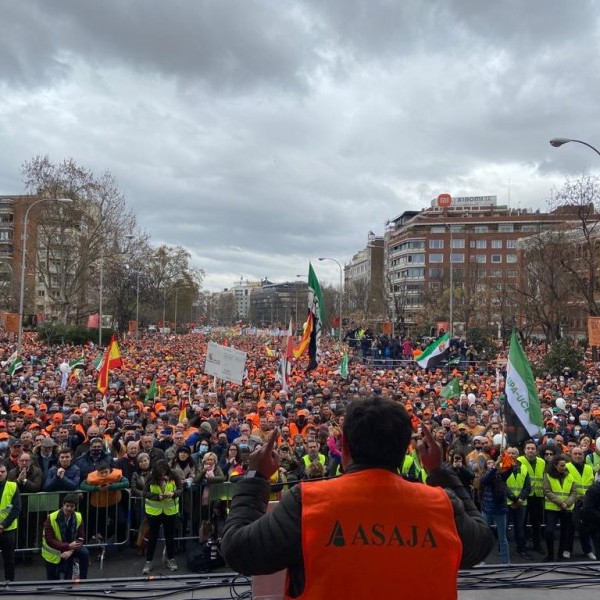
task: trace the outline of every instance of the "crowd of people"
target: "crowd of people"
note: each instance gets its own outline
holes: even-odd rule
[[[590,359],[581,374],[548,375],[536,380],[545,424],[539,437],[517,447],[507,447],[503,422],[504,384],[503,371],[469,361],[466,369],[445,368],[427,371],[408,361],[395,368],[376,368],[359,360],[360,348],[352,349],[348,377],[341,376],[339,366],[344,350],[334,340],[322,339],[318,368],[306,374],[306,358],[294,363],[286,384],[278,379],[276,342],[270,342],[275,357],[265,351],[265,337],[219,332],[180,335],[130,334],[119,339],[123,365],[111,373],[105,395],[97,389],[99,349],[93,345],[49,347],[32,334],[25,335],[21,371],[8,373],[15,346],[9,339],[0,344],[4,367],[0,374],[0,542],[7,580],[14,579],[11,544],[22,551],[23,560],[32,558],[27,549],[40,547],[39,532],[24,522],[32,512],[19,509],[34,492],[57,492],[62,500],[77,491],[87,492],[90,500],[81,511],[86,544],[124,531],[144,529],[147,540],[144,573],[151,572],[159,526],[164,525],[169,569],[177,570],[175,536],[193,536],[205,522],[224,518],[224,508],[211,502],[209,485],[235,481],[247,472],[250,453],[264,445],[275,428],[279,429],[275,446],[281,464],[271,478],[271,497],[276,499],[297,481],[341,475],[341,434],[346,408],[353,401],[376,395],[402,403],[412,418],[414,433],[409,454],[398,469],[405,479],[423,483],[428,478],[414,450],[426,425],[442,448],[445,467],[456,472],[487,521],[496,530],[501,561],[509,564],[512,552],[527,560],[571,560],[578,556],[594,560],[599,549],[600,485],[596,481],[600,465],[600,373]],[[246,374],[242,385],[215,379],[204,372],[207,343],[212,340],[247,352]],[[440,393],[453,377],[459,379],[459,396],[445,399]],[[389,347],[401,347],[403,356],[423,345],[400,338]],[[129,494],[139,500],[138,510],[127,512]],[[61,364],[80,363],[65,374]],[[171,527],[176,517],[188,526]],[[463,339],[459,347],[470,348]]]

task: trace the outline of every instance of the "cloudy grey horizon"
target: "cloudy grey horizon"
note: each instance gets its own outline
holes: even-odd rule
[[[320,278],[335,285],[340,278],[335,263],[316,261],[319,256],[332,256],[343,264],[366,244],[369,230],[382,236],[386,221],[407,210],[422,210],[441,192],[459,196],[497,195],[499,204],[548,211],[551,190],[570,176],[599,172],[600,157],[578,143],[552,148],[548,139],[568,136],[600,146],[597,100],[599,90],[599,9],[597,0],[565,3],[555,0],[491,3],[472,0],[391,2],[386,0],[242,1],[52,0],[0,1],[3,34],[0,38],[0,139],[4,153],[0,166],[0,195],[23,193],[20,164],[41,153],[57,163],[69,157],[98,174],[110,170],[152,244],[182,245],[191,252],[193,265],[206,271],[205,289],[226,289],[239,279],[289,281],[306,272],[311,260]]]

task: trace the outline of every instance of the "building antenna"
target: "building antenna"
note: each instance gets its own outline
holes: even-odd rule
[[[508,184],[508,208],[510,212],[511,204],[511,181],[509,177]]]

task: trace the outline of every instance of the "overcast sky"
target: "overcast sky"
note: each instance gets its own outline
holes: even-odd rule
[[[287,281],[307,272],[309,259],[316,262],[317,275],[325,281],[338,282],[337,266],[315,260],[328,255],[346,263],[365,244],[370,230],[382,236],[386,221],[405,210],[422,208],[441,192],[459,195],[497,195],[500,203],[547,210],[550,190],[567,176],[600,171],[600,157],[577,143],[553,149],[547,141],[556,136],[583,139],[600,147],[600,10],[599,1],[364,0],[314,1],[193,0],[0,0],[0,145],[0,194],[22,194],[21,163],[43,153],[58,163],[68,156],[96,172],[111,170],[152,243],[181,244],[192,253],[194,264],[206,270],[205,287],[217,291],[241,278]]]

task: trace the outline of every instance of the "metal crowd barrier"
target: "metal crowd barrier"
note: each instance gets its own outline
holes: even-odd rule
[[[94,495],[98,493],[79,490],[75,492],[44,492],[21,494],[22,509],[18,521],[17,537],[15,551],[24,556],[40,552],[44,525],[49,514],[61,508],[63,498],[69,493],[79,494],[77,511],[81,513],[86,534],[86,547],[90,550],[98,550],[96,557],[102,570],[107,550],[114,548],[137,547],[139,552],[144,542],[144,505],[142,497],[133,495],[129,489],[123,489],[118,503],[104,507],[95,505]],[[205,536],[220,537],[220,530],[227,514],[236,481],[213,484],[201,484],[185,487],[179,503],[180,517],[175,539],[178,544],[201,539]],[[288,489],[298,482],[292,481],[283,483],[272,485],[275,494]],[[209,524],[210,532],[202,531],[205,524]]]

